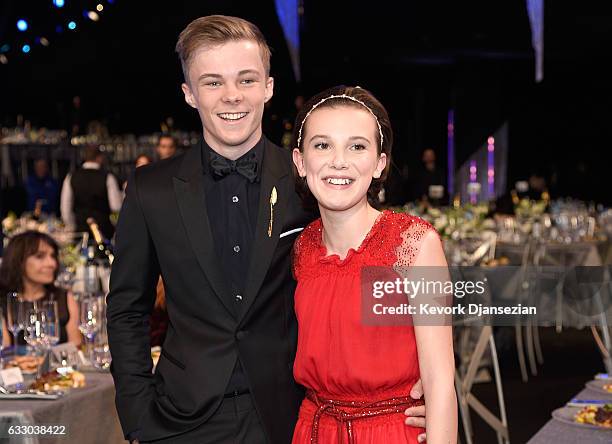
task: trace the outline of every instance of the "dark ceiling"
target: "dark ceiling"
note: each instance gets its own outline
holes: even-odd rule
[[[6,40],[15,46],[22,37],[36,38],[35,28],[50,35],[50,47],[35,46],[29,55],[10,53],[8,65],[0,65],[0,123],[13,124],[19,113],[39,126],[64,127],[72,96],[79,94],[88,117],[104,120],[114,132],[157,132],[161,121],[171,115],[180,129],[200,130],[197,115],[184,104],[180,90],[181,71],[173,49],[178,33],[191,20],[202,15],[218,13],[241,16],[259,25],[273,49],[272,72],[277,83],[271,113],[291,116],[293,99],[299,90],[307,96],[335,84],[358,84],[373,91],[389,109],[396,133],[395,159],[399,163],[415,161],[423,148],[431,145],[442,153],[446,144],[446,117],[449,109],[455,109],[459,160],[465,157],[506,120],[510,126],[510,177],[521,177],[537,166],[550,166],[553,157],[569,191],[580,181],[585,193],[594,188],[593,177],[605,177],[600,156],[611,147],[606,137],[612,110],[609,61],[612,38],[612,5],[608,2],[545,2],[545,51],[544,82],[534,83],[534,58],[525,1],[415,1],[393,2],[305,1],[301,27],[302,85],[296,85],[273,1],[207,1],[139,2],[117,0],[110,6],[107,0],[99,23],[84,22],[73,32],[53,33],[57,22],[63,23],[73,7],[76,15],[86,7],[93,8],[97,2],[68,0],[63,11],[54,10],[51,0],[3,0],[0,4],[0,48]],[[17,32],[15,22],[21,15],[29,17],[33,24],[27,36]]]

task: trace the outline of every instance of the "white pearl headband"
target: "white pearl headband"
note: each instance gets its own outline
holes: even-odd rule
[[[298,148],[301,143],[302,133],[303,127],[305,122],[312,112],[319,106],[325,102],[331,99],[338,98],[343,99],[347,99],[359,104],[368,110],[371,115],[375,118],[378,127],[380,138],[380,142],[381,150],[382,152],[383,141],[384,139],[381,125],[380,124],[378,118],[374,113],[369,106],[368,106],[362,101],[354,97],[344,94],[339,95],[331,95],[321,100],[314,105],[308,112],[305,116],[301,123],[298,134],[297,142]]]

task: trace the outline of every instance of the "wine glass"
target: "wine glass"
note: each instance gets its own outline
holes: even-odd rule
[[[6,310],[7,327],[12,334],[14,345],[17,345],[17,339],[20,331],[24,329],[24,314],[23,310],[24,306],[23,301],[18,292],[9,292],[7,295],[7,305]]]
[[[92,350],[93,340],[96,334],[99,330],[102,322],[102,309],[99,298],[91,294],[87,294],[82,297],[80,301],[80,318],[79,329],[84,336],[86,341],[88,359],[92,359]]]
[[[19,324],[24,332],[24,340],[27,333],[26,329],[27,317],[28,312],[39,309],[39,301],[27,301],[22,297],[18,299],[21,306],[19,313]],[[21,354],[24,348],[18,344],[18,340],[15,340],[15,346],[16,354]],[[28,354],[33,351],[31,345],[26,345],[24,353]]]
[[[60,338],[60,327],[58,309],[58,305],[57,301],[53,300],[54,301],[42,301],[42,309],[45,315],[46,339],[46,343],[49,348],[55,345],[59,342]]]
[[[92,362],[93,366],[101,370],[106,370],[110,368],[111,358],[108,342],[108,337],[105,319],[106,319],[106,306],[104,298],[99,298],[101,309],[101,319],[100,328],[94,339],[94,343],[92,353]]]
[[[37,377],[40,377],[41,363],[38,356],[40,352],[46,345],[46,318],[45,313],[41,310],[34,309],[25,311],[25,332],[24,339],[33,349],[37,361],[36,365],[37,369]]]

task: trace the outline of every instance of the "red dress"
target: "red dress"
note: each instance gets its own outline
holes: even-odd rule
[[[298,345],[294,369],[295,380],[320,398],[333,400],[370,402],[408,396],[412,387],[420,377],[413,326],[367,326],[361,322],[361,268],[365,266],[409,266],[417,256],[422,238],[433,227],[418,217],[383,211],[358,249],[351,249],[342,261],[337,254],[328,256],[322,241],[322,223],[319,218],[307,227],[296,242],[294,255],[294,272],[298,283],[295,296],[295,309],[298,321]],[[404,425],[405,415],[401,412],[353,420],[351,426],[351,440],[345,423],[329,415],[321,415],[318,420],[317,440],[319,444],[346,443],[417,443],[417,436],[424,430]],[[302,403],[292,443],[310,443],[317,405],[307,397]]]

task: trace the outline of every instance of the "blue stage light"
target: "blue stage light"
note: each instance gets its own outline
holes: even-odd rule
[[[29,53],[31,49],[29,45],[26,44],[22,46],[22,49],[23,53]]]
[[[72,21],[71,21],[68,24],[68,28],[71,30],[77,29],[75,28],[77,27],[76,22]]]
[[[4,53],[9,51],[10,49],[10,45],[8,44],[2,44],[4,45],[0,46],[0,53]]]
[[[62,8],[65,4],[65,1],[63,0],[53,0],[53,4],[58,8]]]
[[[27,21],[23,19],[19,19],[17,22],[17,26],[18,30],[23,32],[27,30],[28,29],[28,25]]]
[[[63,32],[63,29],[61,25],[57,25],[55,29],[58,34]]]

